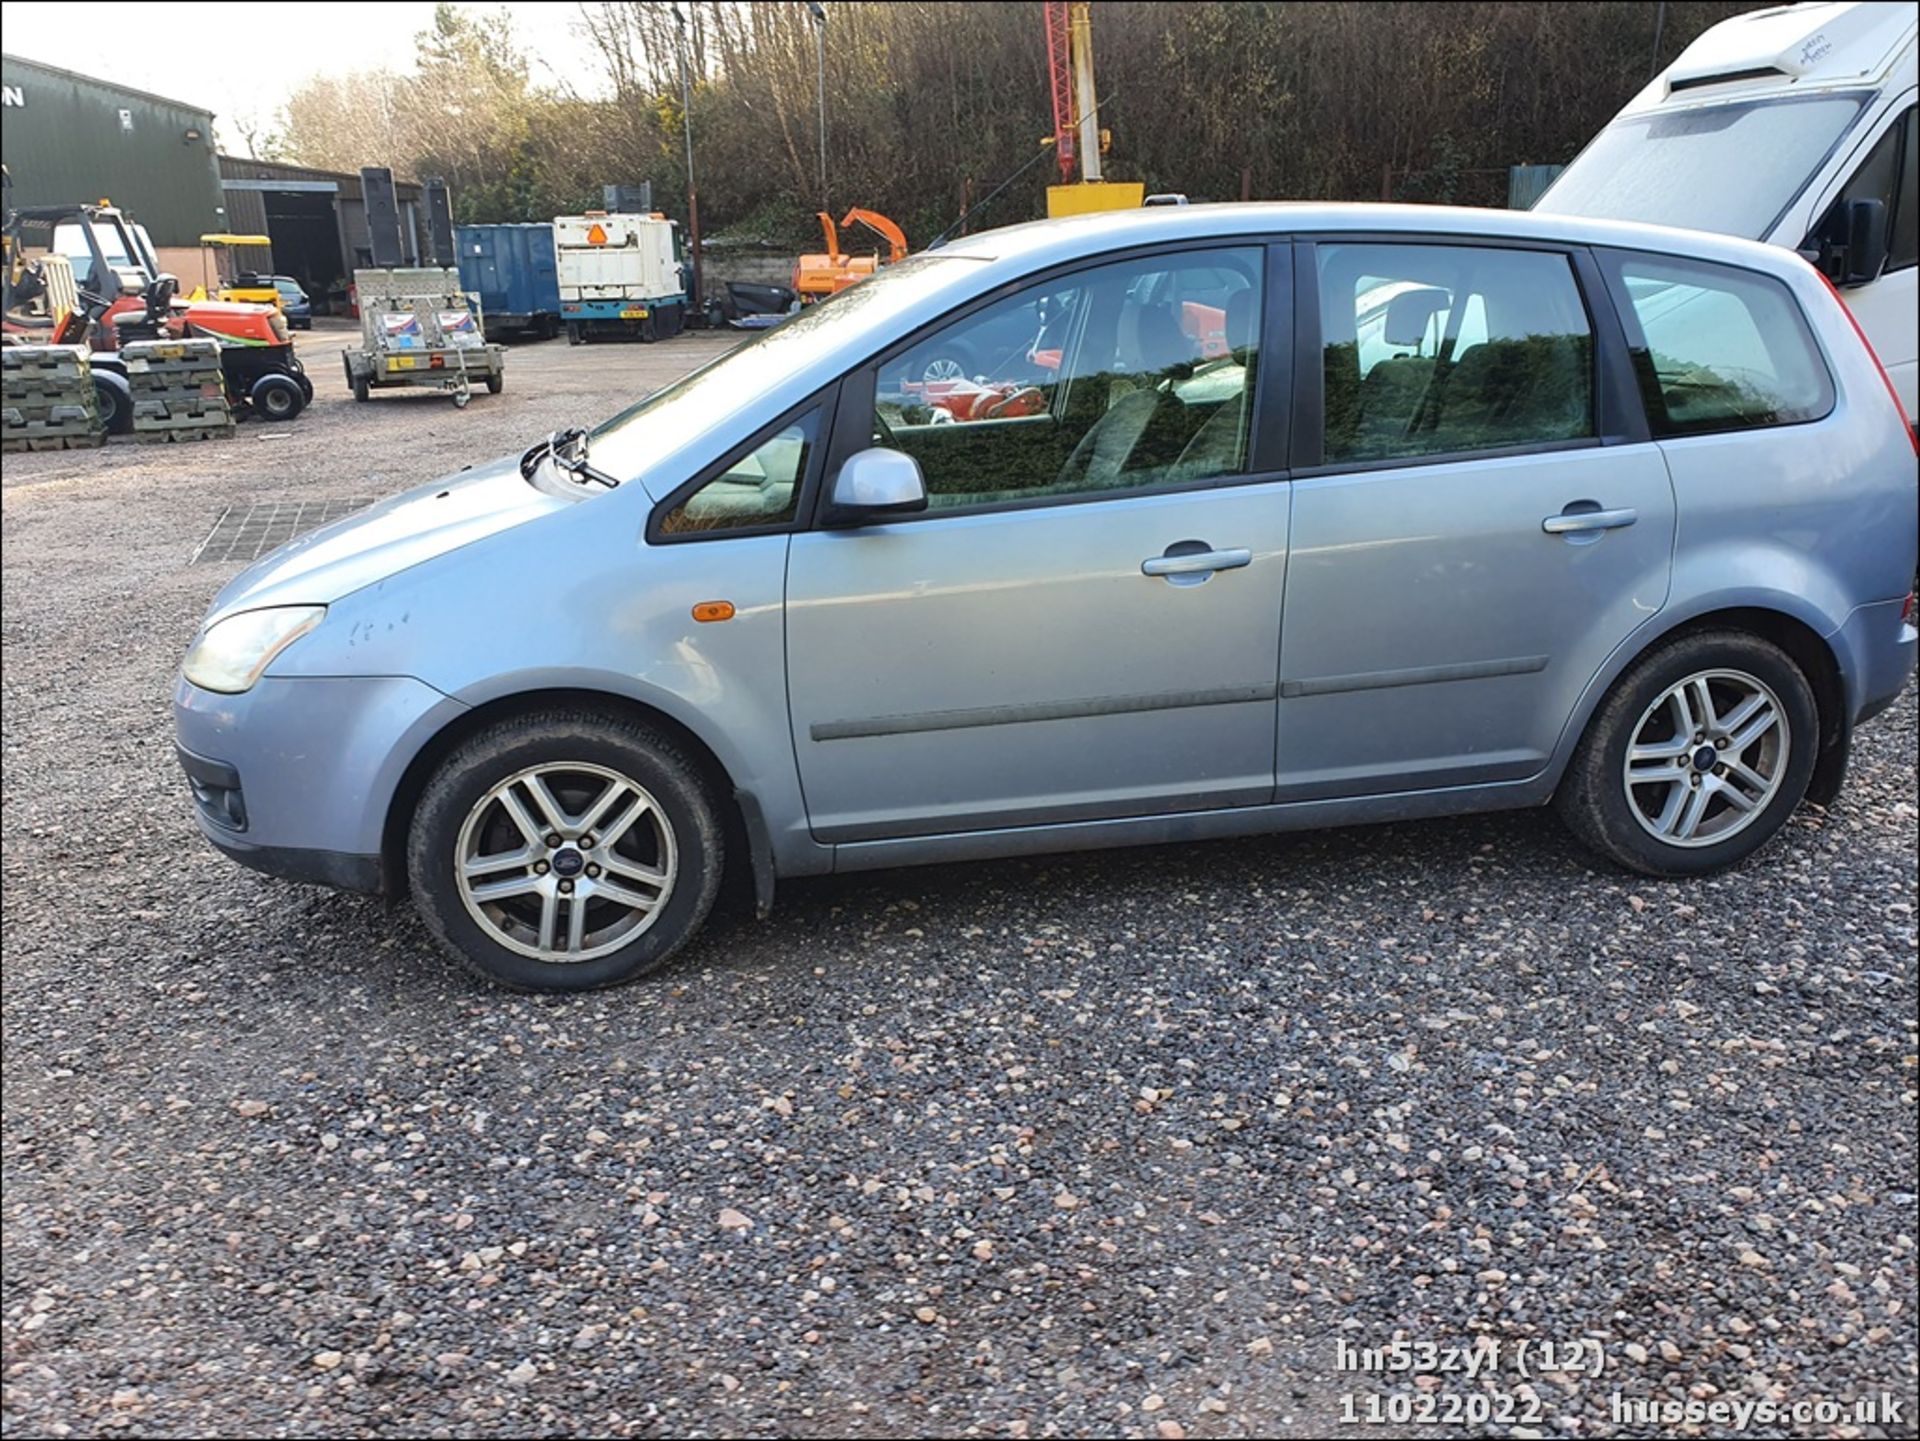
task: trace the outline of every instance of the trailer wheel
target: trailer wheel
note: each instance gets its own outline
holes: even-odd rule
[[[370,398],[370,383],[368,378],[364,376],[353,376],[352,381],[352,387],[353,397],[356,402],[367,402]]]
[[[502,392],[504,385],[504,373],[493,373],[486,376],[485,383],[487,391],[491,394],[497,395]]]

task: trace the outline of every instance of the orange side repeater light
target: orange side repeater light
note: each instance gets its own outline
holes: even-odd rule
[[[735,607],[730,601],[720,600],[697,603],[692,607],[691,616],[696,622],[707,623],[730,620],[735,614]]]

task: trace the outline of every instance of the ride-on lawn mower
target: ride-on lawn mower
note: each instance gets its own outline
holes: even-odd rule
[[[252,413],[274,422],[291,421],[312,399],[313,387],[293,349],[285,317],[273,306],[210,300],[180,301],[177,277],[162,273],[144,236],[114,207],[69,204],[8,210],[5,222],[4,327],[8,337],[44,343],[87,344],[93,352],[91,373],[108,433],[125,434],[132,429],[132,396],[118,348],[126,340],[206,337],[218,340],[227,397],[237,417]],[[22,254],[22,231],[30,227],[54,232],[52,249],[68,255],[78,284],[79,309],[36,316],[26,308],[45,291],[45,271],[41,261],[27,261]]]

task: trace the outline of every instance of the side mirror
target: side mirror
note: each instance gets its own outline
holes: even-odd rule
[[[929,501],[919,464],[911,457],[897,450],[875,447],[855,453],[842,465],[831,487],[825,523],[836,525],[857,525],[895,515],[925,510]]]
[[[1877,198],[1863,198],[1848,202],[1844,214],[1846,250],[1843,272],[1838,278],[1841,284],[1857,285],[1868,283],[1878,278],[1885,266],[1888,256],[1888,242],[1885,201]]]

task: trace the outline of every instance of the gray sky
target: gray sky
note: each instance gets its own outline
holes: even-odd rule
[[[0,0],[0,24],[7,52],[213,110],[222,149],[239,145],[235,119],[270,121],[290,91],[312,76],[383,67],[404,73],[412,68],[413,37],[431,23],[432,0],[352,0],[348,3],[312,3],[306,0],[260,5],[122,3],[118,0]],[[531,59],[534,82],[545,87],[564,77],[590,93],[588,48],[577,33],[578,5],[561,0],[463,5],[463,10],[507,12]],[[118,37],[112,45],[94,43],[101,36]]]

